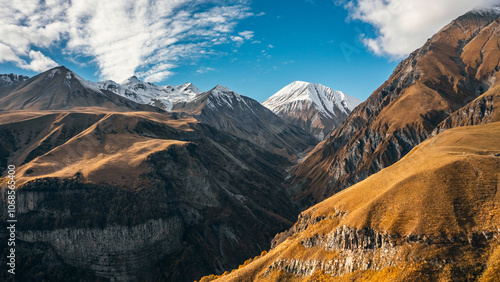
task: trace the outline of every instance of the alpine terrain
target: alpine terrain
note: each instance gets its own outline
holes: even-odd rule
[[[500,38],[500,30],[499,9],[472,11],[458,18],[445,27],[425,43],[423,47],[415,51],[399,64],[389,79],[351,113],[341,126],[335,130],[307,156],[305,160],[292,169],[292,182],[296,195],[295,199],[306,206],[320,201],[362,180],[399,160],[415,146],[428,138],[436,127],[453,113],[496,86],[500,81],[499,63],[500,49],[497,43]],[[464,124],[478,124],[484,119],[490,119],[491,111],[487,107],[477,106],[478,112],[463,112],[467,115],[476,115],[475,120]],[[477,100],[486,106],[492,104],[484,97]]]
[[[218,85],[209,91],[201,94],[196,97],[190,102],[183,105],[181,104],[174,110],[193,114],[200,122],[210,125],[220,130],[230,133],[243,139],[246,139],[268,150],[280,155],[287,157],[290,161],[295,162],[299,159],[303,152],[317,144],[317,140],[312,135],[301,128],[281,118],[265,107],[253,99],[239,94],[222,85]]]
[[[192,84],[188,83],[176,86],[158,86],[151,83],[141,81],[135,76],[133,76],[119,84],[111,80],[100,82],[97,84],[99,88],[107,90],[141,104],[147,104],[155,106],[168,111],[172,109],[173,105],[177,103],[186,102],[191,100],[198,94],[202,92]]]
[[[232,281],[498,281],[500,277],[500,194],[498,190],[500,183],[500,89],[497,82],[500,55],[499,38],[499,9],[474,11],[460,17],[444,28],[398,66],[389,80],[373,93],[370,98],[355,109],[340,127],[314,149],[303,162],[294,167],[295,181],[302,180],[302,187],[295,196],[305,206],[312,202],[320,202],[303,210],[292,228],[275,236],[271,250],[246,261],[240,268],[224,274],[207,276],[201,280]]]
[[[16,227],[16,279],[26,281],[119,280],[193,281],[204,275],[233,268],[246,259],[268,249],[273,235],[290,227],[298,212],[297,206],[291,201],[283,184],[292,162],[275,151],[274,140],[296,145],[293,152],[298,152],[297,147],[307,148],[307,140],[313,145],[314,138],[298,128],[296,133],[278,117],[255,101],[238,95],[230,106],[237,107],[249,106],[245,113],[248,122],[259,119],[249,115],[264,110],[267,119],[277,121],[274,127],[267,125],[274,135],[249,141],[229,132],[226,128],[207,124],[184,112],[168,113],[156,107],[138,103],[99,87],[64,67],[57,67],[0,91],[0,166],[4,172],[8,165],[16,165],[16,216],[20,223]],[[7,182],[2,180],[1,209],[2,229],[1,238],[7,238]],[[212,111],[222,117],[229,105],[221,104],[227,93],[220,93],[220,102],[206,100]],[[2,272],[1,281],[10,281],[7,272]],[[256,142],[271,139],[269,147]],[[8,244],[2,244],[3,253],[7,253]],[[4,255],[0,260],[4,266],[8,259]]]
[[[322,85],[296,81],[261,103],[219,84],[204,93],[189,83],[177,86],[160,86],[139,80],[135,75],[122,82],[89,82],[62,65],[30,77],[11,74],[0,75],[0,232],[1,265],[10,267],[15,253],[15,275],[2,270],[0,281],[269,281],[500,281],[500,58],[500,7],[470,11],[449,23],[397,66],[391,76],[363,102]],[[162,66],[161,55],[185,51],[204,64],[209,53],[216,53],[224,38],[236,48],[258,46],[260,55],[273,59],[259,44],[257,32],[233,30],[236,17],[250,17],[250,6],[238,5],[219,7],[211,1],[202,4],[179,2],[162,8],[176,7],[168,17],[152,17],[155,27],[175,27],[161,39],[168,41],[164,51],[155,49],[160,38],[154,37],[149,26],[136,25],[147,30],[132,40],[153,39],[145,47],[144,64],[122,69],[125,76]],[[54,61],[36,50],[12,55],[33,57],[30,63],[6,61],[16,68],[37,68],[42,64],[54,65]],[[220,72],[201,63],[183,67],[186,57],[170,58],[195,76],[213,70],[200,81]],[[142,21],[137,9],[149,12],[153,4],[144,10],[138,5],[117,9],[115,16]],[[87,15],[76,22],[95,25],[94,18]],[[180,42],[174,44],[167,39],[175,35]],[[124,46],[132,39],[126,38],[117,45]],[[254,78],[234,76],[234,81]],[[7,52],[13,46],[0,43]],[[95,57],[98,64],[104,55]],[[30,17],[19,17],[23,23]]]
[[[361,101],[356,98],[347,95],[341,92],[322,85],[299,81],[296,81],[283,88],[261,104],[266,107],[278,115],[288,120],[314,135],[317,139],[321,141],[343,122],[352,111]]]

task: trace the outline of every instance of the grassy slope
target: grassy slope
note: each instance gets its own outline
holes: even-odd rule
[[[500,226],[500,193],[498,189],[500,178],[500,122],[485,125],[464,127],[448,130],[422,143],[396,164],[306,210],[303,214],[312,218],[323,217],[328,218],[310,226],[305,230],[293,235],[266,255],[243,268],[228,275],[222,277],[221,281],[250,281],[254,280],[273,281],[301,281],[306,278],[288,276],[282,271],[274,271],[268,276],[261,276],[277,258],[306,260],[317,259],[327,260],[341,257],[343,252],[329,251],[315,247],[307,249],[301,243],[303,239],[311,237],[316,234],[326,234],[342,225],[357,228],[370,227],[381,232],[404,235],[419,234],[443,236],[490,230],[497,230]],[[486,265],[485,271],[481,274],[484,281],[494,281],[500,272],[498,261],[499,247],[497,242],[488,247],[478,249],[470,246],[450,247],[427,246],[418,244],[409,249],[402,248],[398,255],[403,258],[402,263],[376,271],[370,270],[354,272],[335,279],[344,280],[376,281],[393,278],[397,280],[415,279],[449,279],[458,268],[479,265]],[[456,264],[436,269],[423,262],[425,258],[432,259],[438,257],[451,259]],[[316,272],[309,280],[334,279]],[[412,257],[421,257],[422,263],[410,262]],[[339,210],[348,213],[342,217],[336,216]],[[431,275],[425,278],[418,275]]]

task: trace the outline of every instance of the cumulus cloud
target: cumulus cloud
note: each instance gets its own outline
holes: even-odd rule
[[[33,0],[18,1],[0,0],[0,61],[11,61],[22,67],[34,70],[53,65],[53,60],[43,54],[44,50],[57,46],[62,46],[64,54],[73,58],[90,58],[98,65],[102,78],[120,81],[134,74],[151,81],[159,81],[173,75],[172,69],[183,61],[212,53],[211,46],[230,42],[236,38],[249,39],[253,37],[253,31],[234,32],[238,21],[253,15],[246,0],[120,0],[107,1],[93,0],[47,0],[43,1]]]
[[[18,66],[24,69],[30,70],[38,72],[41,72],[59,65],[56,62],[42,54],[42,52],[30,50],[29,53],[30,62],[28,64],[24,61],[19,62]]]
[[[477,7],[485,7],[499,4],[500,0],[477,0],[473,1],[467,0],[359,0],[355,1],[339,1],[350,11],[350,18],[363,21],[370,24],[376,29],[377,37],[369,37],[363,34],[361,39],[366,46],[377,55],[384,55],[396,58],[400,58],[410,53],[424,44],[426,40],[455,18]]]

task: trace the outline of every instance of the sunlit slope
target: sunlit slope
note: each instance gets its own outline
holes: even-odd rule
[[[349,281],[353,279],[361,281],[406,281],[410,280],[427,281],[473,280],[498,281],[500,270],[498,262],[500,246],[500,192],[498,188],[500,181],[500,122],[485,125],[464,127],[448,130],[422,143],[398,162],[361,182],[304,211],[292,229],[275,237],[276,248],[239,270],[222,277],[221,281]]]
[[[332,214],[336,209],[348,212],[341,223],[356,228],[369,227],[403,235],[412,234],[428,234],[437,236],[443,232],[454,234],[481,230],[500,223],[500,194],[497,190],[500,173],[500,122],[488,125],[458,128],[446,131],[427,141],[413,150],[399,162],[385,169],[362,182],[326,200],[305,212],[313,217]]]
[[[53,177],[71,178],[77,173],[87,181],[131,187],[139,180],[139,175],[145,171],[145,162],[148,156],[156,152],[165,150],[172,145],[182,145],[187,142],[176,140],[177,134],[173,131],[192,131],[187,123],[197,123],[193,118],[179,119],[171,119],[169,114],[141,112],[130,112],[126,113],[110,112],[106,113],[95,109],[91,109],[81,112],[66,112],[58,111],[28,112],[18,111],[0,114],[0,127],[3,153],[9,154],[8,163],[18,166],[25,164],[17,170],[18,184],[38,178]],[[147,129],[144,124],[155,122],[164,126],[163,135],[170,130],[171,140],[166,136],[159,138],[153,134],[139,134],[135,131]]]
[[[254,144],[199,122],[190,115],[179,113],[160,113],[143,111],[119,112],[93,107],[68,110],[32,111],[6,111],[0,113],[0,168],[12,164],[16,166],[16,217],[22,224],[17,228],[16,255],[31,258],[16,265],[23,281],[52,280],[97,280],[84,275],[94,275],[103,280],[132,281],[140,280],[161,281],[192,281],[204,275],[224,269],[233,268],[250,256],[254,256],[270,246],[270,238],[291,226],[298,211],[287,195],[282,183],[287,175],[286,168],[292,164],[284,158],[271,153]],[[6,224],[6,182],[4,177],[1,182],[0,220]]]

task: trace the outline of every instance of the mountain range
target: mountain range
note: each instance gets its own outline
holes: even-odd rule
[[[7,165],[16,165],[16,261],[16,281],[184,281],[325,281],[338,280],[383,281],[498,281],[500,270],[500,200],[498,191],[500,167],[500,89],[498,84],[500,53],[500,13],[495,9],[470,12],[451,22],[398,65],[391,76],[365,102],[318,84],[295,81],[261,103],[220,85],[203,93],[190,83],[177,86],[158,86],[132,77],[123,82],[89,82],[62,65],[30,78],[11,74],[0,76],[0,166],[5,180]],[[0,238],[7,240],[7,182],[2,181]],[[4,271],[0,276],[2,281],[15,281]],[[7,256],[1,256],[0,263],[6,266]],[[0,247],[7,254],[7,243]]]

